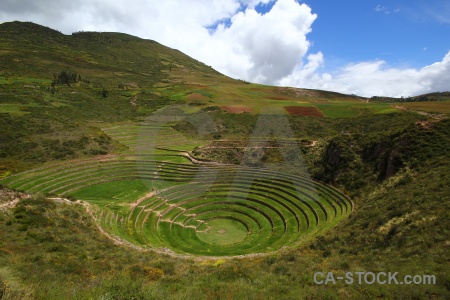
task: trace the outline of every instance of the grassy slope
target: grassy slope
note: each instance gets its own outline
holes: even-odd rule
[[[159,82],[163,82],[168,76],[166,72],[177,65],[199,74],[224,77],[212,69],[188,57],[180,52],[163,46],[153,41],[146,41],[123,34],[78,33],[71,36],[66,36],[56,31],[31,23],[12,22],[0,24],[0,117],[1,126],[0,133],[0,172],[16,171],[53,159],[74,158],[86,155],[105,154],[115,147],[104,138],[98,125],[105,122],[135,120],[162,106],[184,100],[174,92],[167,93],[154,87]],[[53,74],[67,71],[81,75],[81,80],[68,86],[59,84],[52,88]],[[107,90],[107,97],[101,94],[103,90]]]
[[[243,105],[252,109],[253,113],[258,113],[264,106],[316,106],[331,118],[358,116],[370,112],[386,113],[391,110],[388,103],[366,103],[359,98],[335,93],[309,90],[277,88],[233,80],[222,75],[211,68],[177,51],[163,46],[155,42],[117,33],[95,33],[83,32],[67,36],[49,28],[30,23],[13,22],[0,24],[0,125],[0,177],[35,166],[50,160],[68,159],[108,153],[121,146],[102,133],[101,128],[108,127],[109,122],[138,121],[163,105],[186,103],[182,110],[188,113],[211,107]],[[78,82],[67,85],[58,84],[52,87],[53,75],[66,71],[80,75]]]
[[[102,133],[101,128],[135,122],[158,107],[175,103],[186,103],[185,112],[193,112],[213,106],[243,105],[252,108],[254,113],[237,115],[220,112],[210,113],[223,138],[245,139],[251,133],[261,107],[269,106],[316,106],[329,118],[290,117],[291,126],[299,139],[320,141],[316,147],[302,147],[313,176],[327,182],[332,182],[353,195],[357,205],[355,214],[321,238],[298,249],[264,258],[204,262],[179,260],[152,253],[141,253],[115,246],[99,233],[91,218],[80,208],[40,200],[32,201],[24,200],[12,214],[0,212],[0,266],[15,266],[8,269],[0,267],[0,282],[11,282],[13,293],[28,292],[41,299],[68,297],[89,298],[108,294],[110,298],[214,298],[278,298],[281,293],[287,300],[301,297],[326,298],[449,298],[449,286],[446,256],[448,249],[448,191],[449,181],[447,159],[449,128],[446,120],[431,128],[413,123],[429,117],[401,111],[394,113],[390,105],[400,99],[365,102],[358,98],[328,92],[278,88],[245,83],[222,76],[210,68],[176,51],[152,42],[121,34],[84,33],[66,36],[47,28],[27,23],[0,23],[0,113],[0,167],[0,176],[49,161],[120,151],[120,146]],[[339,273],[346,271],[397,271],[401,274],[434,274],[439,277],[437,286],[362,286],[354,285],[316,286],[311,278],[316,271],[335,271]],[[50,85],[54,74],[67,69],[81,75],[82,80],[70,86],[57,85],[53,94]],[[404,105],[420,105],[420,110],[445,113],[447,95],[438,95],[440,102],[423,102]],[[178,126],[184,133],[194,135],[186,126]],[[223,154],[206,153],[208,157],[223,158]],[[105,88],[109,92],[106,98],[100,94]]]
[[[267,257],[229,260],[199,261],[176,259],[157,254],[126,250],[113,245],[97,231],[91,219],[81,207],[56,204],[43,200],[23,200],[11,215],[0,213],[0,230],[2,234],[0,264],[4,266],[14,265],[14,269],[20,271],[15,276],[0,270],[0,281],[17,282],[30,288],[36,297],[43,299],[71,296],[81,298],[106,296],[124,299],[133,296],[139,298],[203,299],[218,298],[278,299],[281,292],[286,300],[306,296],[326,299],[349,298],[412,298],[417,299],[444,298],[449,296],[447,267],[443,261],[448,251],[448,194],[445,188],[450,182],[447,169],[439,160],[435,160],[436,167],[432,169],[425,168],[400,173],[372,191],[349,219],[321,238],[298,249]],[[409,274],[433,274],[437,276],[437,285],[410,286],[348,285],[343,284],[320,286],[315,285],[312,279],[313,273],[333,271],[337,275],[350,271],[387,271],[398,272],[402,276]],[[16,293],[29,291],[17,284],[12,289]]]

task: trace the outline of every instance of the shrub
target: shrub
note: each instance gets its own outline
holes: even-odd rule
[[[18,227],[18,231],[27,231],[28,229],[28,224],[22,224]]]
[[[82,77],[79,74],[70,72],[71,71],[61,71],[59,74],[55,73],[53,76],[52,88],[54,88],[54,85],[58,85],[56,84],[62,85],[66,85],[70,86],[70,84],[75,83]]]
[[[148,279],[153,281],[156,280],[157,280],[164,276],[164,271],[158,268],[146,267],[144,267],[145,273],[146,274]]]
[[[101,94],[103,98],[107,98],[109,94],[109,91],[105,89],[104,88],[101,92]]]

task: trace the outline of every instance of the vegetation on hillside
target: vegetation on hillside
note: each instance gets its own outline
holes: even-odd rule
[[[176,258],[151,252],[142,252],[113,245],[108,239],[99,233],[92,219],[81,206],[52,202],[40,197],[22,200],[13,212],[0,212],[0,227],[2,235],[0,262],[2,266],[13,266],[17,273],[1,273],[4,286],[10,285],[9,296],[21,298],[28,293],[40,299],[67,297],[83,298],[138,299],[168,298],[175,299],[199,298],[266,299],[279,299],[281,292],[284,299],[293,299],[313,297],[331,299],[346,298],[350,299],[373,298],[413,298],[417,299],[444,298],[449,297],[449,280],[447,267],[443,260],[448,253],[448,208],[449,198],[446,188],[450,183],[447,167],[438,159],[432,159],[438,167],[430,169],[422,167],[414,171],[406,169],[372,190],[359,205],[349,219],[320,239],[310,242],[295,250],[284,251],[270,256],[241,259],[220,259],[204,261]],[[384,285],[347,285],[343,283],[318,286],[312,280],[313,273],[331,271],[337,275],[347,272],[398,272],[402,276],[409,274],[432,274],[437,276],[437,284],[416,286]]]
[[[165,47],[156,42],[118,33],[79,32],[69,35],[32,23],[13,22],[0,24],[0,188],[0,299],[281,299],[376,299],[450,299],[450,279],[448,271],[450,180],[448,161],[450,144],[449,92],[429,94],[406,99],[366,98],[323,91],[265,86],[233,80],[176,50]],[[208,212],[202,205],[230,190],[231,182],[237,186],[234,196],[242,197],[245,189],[250,195],[235,202],[228,217],[242,214],[241,224],[253,226],[267,222],[262,232],[268,236],[282,228],[293,237],[292,224],[301,228],[307,224],[295,221],[303,209],[285,207],[280,200],[294,186],[282,176],[296,172],[297,165],[289,165],[282,147],[287,144],[298,149],[317,188],[324,192],[306,219],[315,220],[314,212],[322,209],[321,222],[347,199],[336,197],[341,192],[351,197],[353,209],[311,236],[301,237],[263,255],[213,258],[175,256],[172,251],[148,248],[145,232],[161,229],[158,242],[164,245],[173,227],[170,218],[187,217],[169,201],[189,202],[207,180],[203,171],[191,184],[183,185],[202,164],[221,170],[212,188],[197,197],[196,213],[209,213],[212,220],[232,232],[230,244],[244,240],[249,231],[223,219],[215,220],[221,213],[216,205]],[[336,276],[360,272],[399,272],[399,276],[410,275],[436,275],[436,284],[428,285],[331,284],[318,286],[313,279],[315,272],[332,273]],[[275,113],[288,123],[292,136],[279,140],[272,132],[260,138],[257,127],[273,128],[270,119],[259,119]],[[152,209],[168,212],[163,228],[146,226]],[[266,168],[263,172],[252,171],[236,178],[233,172],[249,164]],[[216,243],[215,252],[225,247],[219,233],[203,237],[209,243]],[[185,239],[179,239],[180,247],[190,247]],[[252,207],[243,205],[250,199],[257,203]],[[263,215],[258,211],[268,207],[270,211]],[[273,202],[264,202],[268,194]]]

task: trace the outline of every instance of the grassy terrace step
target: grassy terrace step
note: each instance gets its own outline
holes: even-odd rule
[[[52,169],[48,169],[43,172],[43,175],[34,173],[34,177],[29,175],[24,178],[18,178],[9,184],[12,188],[34,191],[44,191],[49,192],[49,188],[61,185],[68,182],[84,182],[97,177],[97,181],[107,178],[111,178],[129,176],[137,177],[142,174],[143,178],[154,177],[160,177],[166,180],[178,180],[184,178],[188,179],[190,172],[181,170],[179,174],[176,169],[167,169],[161,168],[161,163],[156,164],[152,162],[138,161],[113,161],[109,162],[104,162],[100,164],[94,164],[78,166],[70,168],[62,168],[58,170]],[[77,178],[82,178],[81,180]]]
[[[284,198],[284,196],[280,194],[276,191],[272,191],[268,190],[263,193],[254,192],[248,189],[250,187],[243,185],[237,185],[236,183],[232,186],[220,183],[214,185],[214,188],[209,190],[211,192],[224,190],[224,188],[228,188],[227,193],[230,193],[230,190],[233,189],[233,191],[245,193],[247,192],[251,195],[256,195],[272,201],[280,203],[285,209],[289,210],[294,217],[297,221],[297,226],[299,226],[299,223],[303,223],[301,226],[305,228],[309,228],[309,219],[314,217],[311,211],[307,214],[300,204],[295,203],[289,199]],[[192,186],[187,185],[183,185],[175,189],[171,190],[170,194],[164,194],[164,196],[170,198],[172,202],[177,201],[177,195],[179,195],[185,199],[190,199],[199,197],[204,193],[196,193],[192,192]],[[206,199],[206,194],[202,196]]]
[[[129,153],[136,153],[145,154],[154,153],[157,147],[168,148],[176,150],[182,150],[186,151],[191,150],[203,143],[184,137],[183,135],[176,131],[168,125],[152,124],[144,124],[138,125],[127,125],[116,127],[104,128],[103,131],[117,141],[127,147]]]
[[[12,185],[18,185],[20,181],[26,181],[28,178],[40,180],[45,180],[53,175],[59,176],[61,174],[67,173],[81,169],[100,168],[104,167],[108,169],[108,164],[123,164],[134,165],[137,169],[151,165],[156,165],[167,164],[167,162],[162,161],[133,159],[133,157],[121,157],[121,160],[103,159],[104,158],[97,159],[93,159],[72,161],[71,163],[62,163],[50,165],[21,173],[7,178],[1,181],[5,184]],[[174,157],[180,157],[176,155],[171,155]]]
[[[95,211],[96,222],[110,235],[144,247],[167,247],[176,252],[200,255],[238,255],[259,252],[272,252],[286,246],[293,246],[301,242],[303,238],[314,235],[335,225],[352,210],[352,203],[347,197],[335,189],[310,179],[308,175],[283,174],[267,169],[221,165],[203,165],[175,162],[182,157],[174,152],[170,155],[105,157],[98,159],[87,159],[49,165],[12,176],[0,182],[14,188],[32,192],[52,193],[75,197],[89,202],[99,208]]]
[[[218,255],[219,252],[226,253],[239,250],[229,247],[225,251],[222,244],[218,247],[209,245],[206,250],[199,250],[204,244],[204,238],[199,240],[193,237],[194,234],[201,235],[209,234],[206,230],[208,221],[223,218],[233,218],[241,222],[246,230],[252,232],[253,236],[247,238],[239,244],[239,249],[245,248],[244,253],[259,252],[263,249],[270,251],[286,245],[295,243],[298,239],[298,231],[291,229],[296,227],[295,217],[283,217],[293,213],[288,209],[276,214],[273,205],[263,214],[265,206],[261,205],[260,199],[255,199],[250,185],[246,188],[244,183],[240,183],[242,187],[240,192],[236,185],[216,183],[206,192],[192,190],[196,183],[186,184],[161,191],[158,195],[160,203],[164,197],[168,201],[155,212],[148,212],[154,215],[151,223],[138,221],[145,230],[135,230],[141,234],[153,235],[153,239],[158,240],[158,245],[164,245],[182,252],[197,249],[197,254],[210,255]],[[270,199],[265,194],[260,194],[262,199]],[[265,228],[265,234],[255,228]],[[185,240],[188,236],[191,242],[182,241],[183,237]],[[270,193],[270,188],[263,191]],[[155,200],[147,199],[149,203]],[[143,242],[140,237],[138,243]],[[260,237],[255,234],[259,231]],[[307,234],[307,230],[301,234]],[[199,229],[202,224],[206,225]],[[197,225],[193,223],[196,219]],[[179,237],[174,240],[174,236]],[[255,244],[260,246],[255,248]],[[230,191],[233,195],[229,196]]]

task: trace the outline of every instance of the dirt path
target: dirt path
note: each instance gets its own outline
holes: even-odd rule
[[[140,198],[134,202],[130,205],[133,208],[135,208],[145,200],[154,196],[156,193],[157,192],[153,191]]]
[[[47,198],[50,200],[54,201],[58,203],[75,204],[80,204],[86,207],[90,206],[86,203],[82,201],[76,200],[78,201],[71,201],[67,199],[63,198]],[[5,203],[0,204],[0,209],[5,209],[3,208],[11,209],[15,207],[16,205],[21,199],[17,198]]]
[[[72,201],[65,198],[56,197],[47,199],[54,201],[58,203],[62,203],[66,204],[73,205],[77,204],[83,206],[90,215],[93,216],[91,212],[92,212],[92,208],[90,204],[84,201],[80,200]]]
[[[189,159],[193,164],[206,165],[224,166],[228,165],[227,164],[219,163],[220,162],[206,161],[202,161],[198,160],[191,156],[192,155],[188,152],[181,152],[181,155]]]
[[[19,201],[19,199],[15,199],[13,200],[12,200],[8,202],[0,204],[0,209],[10,209],[14,208]]]
[[[440,120],[444,119],[446,117],[442,114],[435,114],[422,111],[415,110],[407,108],[403,106],[397,105],[391,105],[393,108],[405,111],[413,112],[418,114],[421,115],[433,118],[433,119]]]
[[[311,143],[307,146],[310,147],[315,147],[317,145],[318,141],[316,140],[315,140],[311,141]]]

